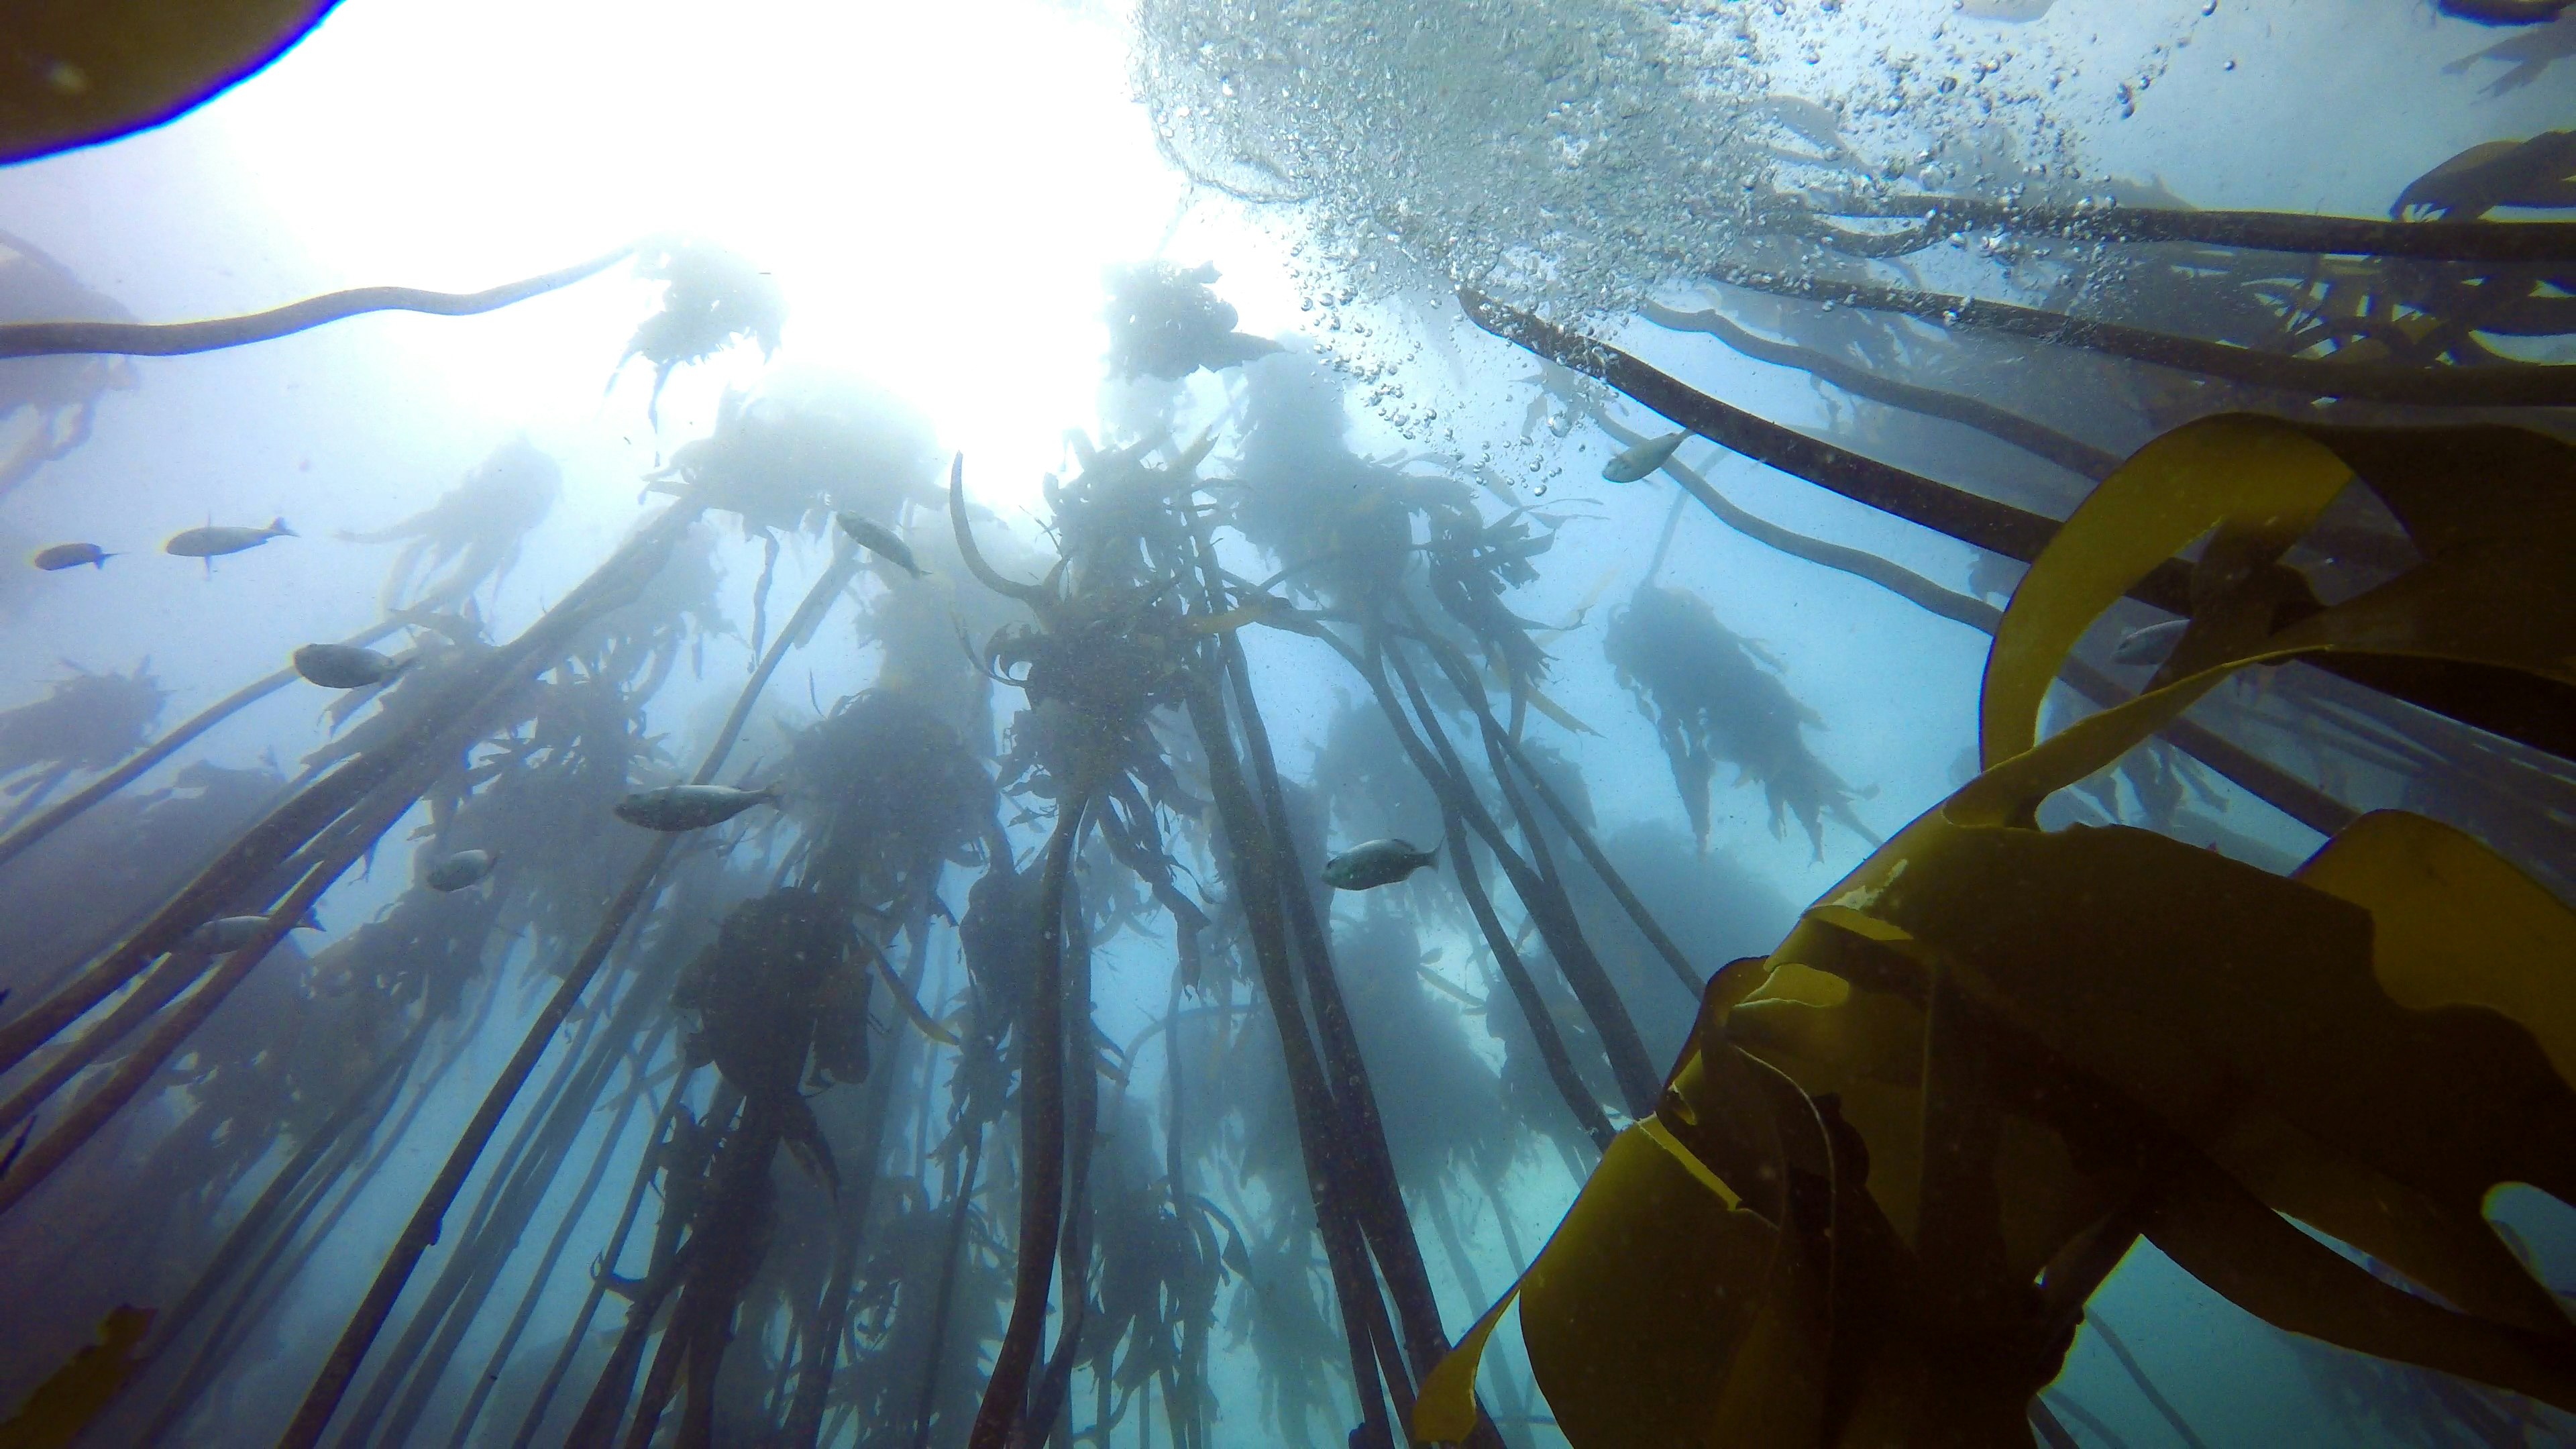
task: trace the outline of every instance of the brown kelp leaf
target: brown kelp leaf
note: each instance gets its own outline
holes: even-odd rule
[[[2563,1405],[2576,1400],[2576,1366],[2563,1331],[2551,1334],[2456,1313],[2377,1279],[2370,1272],[2295,1227],[2206,1161],[2188,1162],[2166,1186],[2145,1234],[2176,1263],[2223,1296],[2276,1326],[2375,1355],[2445,1371]]]
[[[2576,1202],[2575,917],[2475,841],[2408,815],[2367,816],[2290,879],[2130,827],[2037,830],[2038,803],[2120,758],[2240,667],[2314,656],[2458,662],[2553,686],[2576,681],[2576,504],[2564,503],[2567,450],[2516,430],[2304,430],[2262,418],[2217,418],[2186,426],[2139,453],[2065,527],[2020,585],[1990,657],[1981,723],[1988,769],[1890,841],[1807,913],[1769,960],[1720,971],[1660,1111],[1616,1143],[1522,1291],[1532,1363],[1577,1446],[1731,1443],[2021,1442],[2025,1405],[2063,1353],[2063,1303],[2032,1288],[2084,1234],[2135,1215],[2176,1260],[2252,1311],[2302,1333],[2576,1406],[2576,1331],[2483,1219],[2485,1197],[2516,1181]],[[2038,704],[2075,639],[2136,579],[2200,537],[2191,632],[2153,689],[2037,741]],[[2387,498],[2425,560],[2380,587],[2329,608],[2280,560],[2356,472]],[[2455,1311],[2386,1284],[2282,1219],[2285,1214],[2344,1240],[2458,1306]],[[1792,1188],[1830,1180],[1832,1258],[1806,1255],[1815,1216]],[[1819,1151],[1814,1130],[1829,1105],[1853,1151]],[[1784,1100],[1745,1066],[1758,1059],[1794,1081]],[[1865,1313],[1832,1313],[1863,1280],[1875,1295]]]
[[[1741,1349],[1764,1330],[1764,1288],[1777,1234],[1747,1206],[1731,1206],[1694,1172],[1687,1154],[1643,1126],[1628,1128],[1613,1144],[1523,1285],[1522,1326],[1535,1374],[1569,1442],[1586,1445],[1628,1444],[1641,1449],[1706,1445],[1732,1387]]]
[[[100,1325],[101,1343],[85,1346],[34,1390],[16,1414],[0,1425],[0,1449],[62,1449],[81,1435],[107,1408],[139,1366],[130,1356],[150,1328],[153,1311],[121,1305],[109,1313]]]
[[[174,119],[266,66],[317,24],[335,0],[17,0],[0,26],[0,127],[0,162],[23,160],[124,135]]]
[[[2561,1077],[2576,1083],[2576,915],[2533,880],[2460,831],[2426,818],[2396,810],[2368,814],[2337,836],[2296,873],[2302,883],[2362,906],[2374,915],[2374,970],[2383,989],[2400,1004],[2420,1011],[2463,1002],[2500,1012],[2532,1031]]]
[[[2087,497],[2025,574],[1994,636],[1981,697],[1981,755],[1987,768],[2031,748],[2042,699],[2075,642],[2111,603],[2179,550],[2214,529],[2233,535],[2227,564],[2245,570],[2270,561],[2303,533],[2353,475],[2337,455],[2292,428],[2258,416],[2222,415],[2187,424],[2146,444]],[[2211,622],[2201,618],[2192,631],[2206,638]],[[2224,594],[2224,586],[2212,581],[2209,594]]]

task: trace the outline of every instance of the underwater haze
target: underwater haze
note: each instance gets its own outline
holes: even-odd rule
[[[2558,0],[1000,0],[980,5],[346,2],[1,24],[0,581],[0,1444],[978,1449],[2464,1446],[2576,1444],[2576,5]]]

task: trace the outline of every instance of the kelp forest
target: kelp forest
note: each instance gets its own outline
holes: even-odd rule
[[[282,663],[180,720],[150,658],[67,665],[0,713],[0,1446],[1037,1449],[1980,1445],[2091,1449],[2256,1442],[2189,1386],[2190,1336],[2112,1289],[2146,1271],[2294,1370],[2271,1385],[2327,1442],[2508,1449],[2576,1435],[2576,131],[2496,137],[2420,173],[2371,216],[2199,207],[2175,189],[2055,164],[1999,122],[1887,164],[1889,116],[1767,89],[1632,95],[1663,22],[1488,4],[1450,34],[1400,7],[1145,0],[1134,13],[1134,85],[1194,203],[1298,220],[1306,325],[1252,325],[1246,269],[1171,252],[1103,278],[1097,415],[1066,415],[1054,472],[1004,479],[895,387],[793,364],[796,286],[717,238],[671,233],[478,294],[370,286],[217,320],[149,323],[32,242],[0,236],[0,510],[152,399],[131,361],[250,348],[389,308],[467,338],[500,310],[622,278],[659,304],[592,339],[609,425],[655,443],[617,537],[536,611],[498,603],[574,484],[539,442],[505,434],[431,503],[319,543],[383,561],[371,625],[330,641],[239,618]],[[1865,775],[1843,734],[1909,728],[1910,684],[1818,703],[1822,663],[1763,635],[1755,592],[1845,587],[1970,642],[1974,739],[1933,789]],[[2546,71],[2557,6],[2445,3],[2443,23]],[[324,744],[253,764],[239,736],[263,699],[325,687]],[[1616,183],[1468,138],[1534,114],[1621,158]],[[719,364],[731,382],[698,434],[666,400]],[[1643,534],[1613,534],[1602,499],[1638,500]],[[1692,566],[1721,539],[1769,572]]]

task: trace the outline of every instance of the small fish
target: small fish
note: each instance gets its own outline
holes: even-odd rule
[[[330,689],[355,689],[381,684],[408,668],[411,660],[397,661],[378,651],[346,644],[308,644],[297,649],[291,658],[296,672],[311,683]]]
[[[189,529],[172,536],[165,544],[164,551],[174,556],[207,558],[231,554],[257,547],[276,537],[299,537],[280,516],[265,528],[230,526],[209,526]]]
[[[77,542],[54,545],[40,550],[33,555],[31,561],[36,568],[46,571],[61,571],[86,564],[103,569],[104,560],[118,555],[104,551],[95,543]]]
[[[2174,619],[2134,630],[2123,636],[2114,647],[2111,658],[2117,663],[2136,666],[2158,666],[2168,658],[2189,626],[2189,619]]]
[[[854,513],[844,511],[836,515],[839,526],[855,543],[901,568],[917,580],[925,573],[917,564],[908,546],[888,529]]]
[[[629,794],[614,807],[615,815],[631,824],[665,833],[692,831],[721,823],[758,804],[777,804],[779,796],[775,788],[749,791],[727,786],[681,784]]]
[[[185,940],[188,946],[214,954],[225,954],[242,948],[272,922],[268,915],[249,914],[220,917],[207,921],[192,930]],[[309,911],[289,929],[323,929],[313,913]]]
[[[1622,483],[1639,481],[1664,466],[1691,435],[1688,431],[1678,431],[1662,437],[1644,440],[1622,451],[1603,466],[1601,476],[1604,481]]]
[[[496,865],[498,857],[496,853],[480,849],[469,849],[449,855],[432,864],[422,875],[422,882],[435,891],[450,893],[465,889],[485,879]]]
[[[1418,869],[1436,864],[1437,847],[1425,852],[1399,837],[1366,842],[1329,859],[1322,872],[1324,881],[1337,889],[1359,891],[1402,881]]]
[[[2011,23],[2025,23],[2041,18],[2053,5],[2056,0],[1963,0],[1958,7],[1960,13],[1971,18],[1995,20]]]

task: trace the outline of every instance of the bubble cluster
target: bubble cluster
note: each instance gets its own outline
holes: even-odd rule
[[[1880,197],[1929,191],[2050,199],[2082,191],[2068,114],[2110,119],[2150,80],[2170,49],[2095,83],[2035,28],[1974,20],[1948,6],[1857,0],[1821,5],[1651,3],[1631,0],[1146,0],[1138,6],[1135,81],[1166,154],[1201,184],[1247,203],[1294,208],[1306,231],[1293,263],[1324,335],[1352,301],[1469,288],[1568,318],[1624,311],[1653,289],[1754,265],[1796,265],[1806,246],[1791,218],[1799,195]]]

